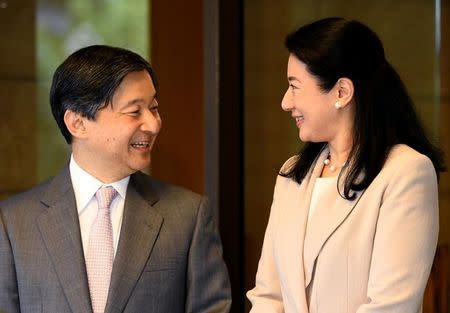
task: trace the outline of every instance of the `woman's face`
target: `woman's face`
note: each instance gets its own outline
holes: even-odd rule
[[[281,105],[283,110],[290,112],[295,121],[299,131],[299,137],[304,142],[328,142],[332,140],[336,134],[338,129],[337,120],[338,122],[338,111],[334,105],[338,99],[339,94],[335,86],[328,92],[323,92],[320,88],[318,79],[307,71],[307,66],[295,56],[291,54],[288,60],[287,75],[289,86],[283,98]]]

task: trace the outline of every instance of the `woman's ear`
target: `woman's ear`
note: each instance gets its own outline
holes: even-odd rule
[[[353,82],[349,79],[344,77],[339,79],[338,80],[336,84],[338,97],[338,100],[342,108],[349,104],[352,101],[354,93],[354,87]]]
[[[74,138],[82,138],[86,137],[86,129],[85,122],[86,118],[84,117],[79,113],[70,110],[66,110],[64,114],[64,122],[67,128],[71,134]]]

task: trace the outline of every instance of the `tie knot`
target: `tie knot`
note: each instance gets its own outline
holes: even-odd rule
[[[112,186],[108,186],[106,187],[100,188],[96,193],[95,195],[97,199],[98,203],[99,209],[105,209],[105,208],[109,209],[111,203],[118,193]]]

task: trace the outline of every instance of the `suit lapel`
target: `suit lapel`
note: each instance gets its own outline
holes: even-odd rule
[[[131,176],[126,196],[123,219],[117,253],[114,262],[107,304],[104,312],[113,313],[122,312],[141,274],[148,259],[158,234],[163,221],[162,216],[151,206],[158,201],[158,199],[155,192],[151,189],[148,181],[144,183],[142,174],[138,173]]]
[[[67,166],[50,184],[48,190],[41,202],[48,208],[38,217],[37,223],[43,240],[56,272],[65,295],[73,312],[88,313],[92,312],[83,251],[82,247],[80,230],[75,198],[70,178],[69,170]]]
[[[348,200],[343,198],[337,194],[337,190],[334,189],[321,196],[317,203],[317,206],[311,218],[310,223],[306,231],[304,243],[304,257],[305,283],[306,288],[311,281],[315,262],[324,244],[332,234],[347,217],[351,212],[358,202],[362,192],[357,192],[355,200]],[[313,172],[311,183],[311,187],[308,192],[308,209],[316,179],[320,176],[323,168],[323,160],[328,156],[328,149],[325,149],[320,156]],[[345,171],[340,180],[340,190],[343,190],[343,185],[345,177]]]

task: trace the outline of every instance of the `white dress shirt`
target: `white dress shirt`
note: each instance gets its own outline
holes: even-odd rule
[[[91,226],[97,214],[98,206],[95,196],[96,191],[102,187],[107,186],[112,186],[117,190],[118,194],[112,202],[110,207],[111,211],[111,219],[113,232],[114,254],[116,254],[120,233],[123,215],[124,205],[128,183],[130,177],[128,176],[118,181],[108,184],[103,183],[85,171],[77,164],[72,155],[71,157],[69,166],[71,179],[74,190],[78,214],[84,254],[86,257],[89,241],[89,237]]]

